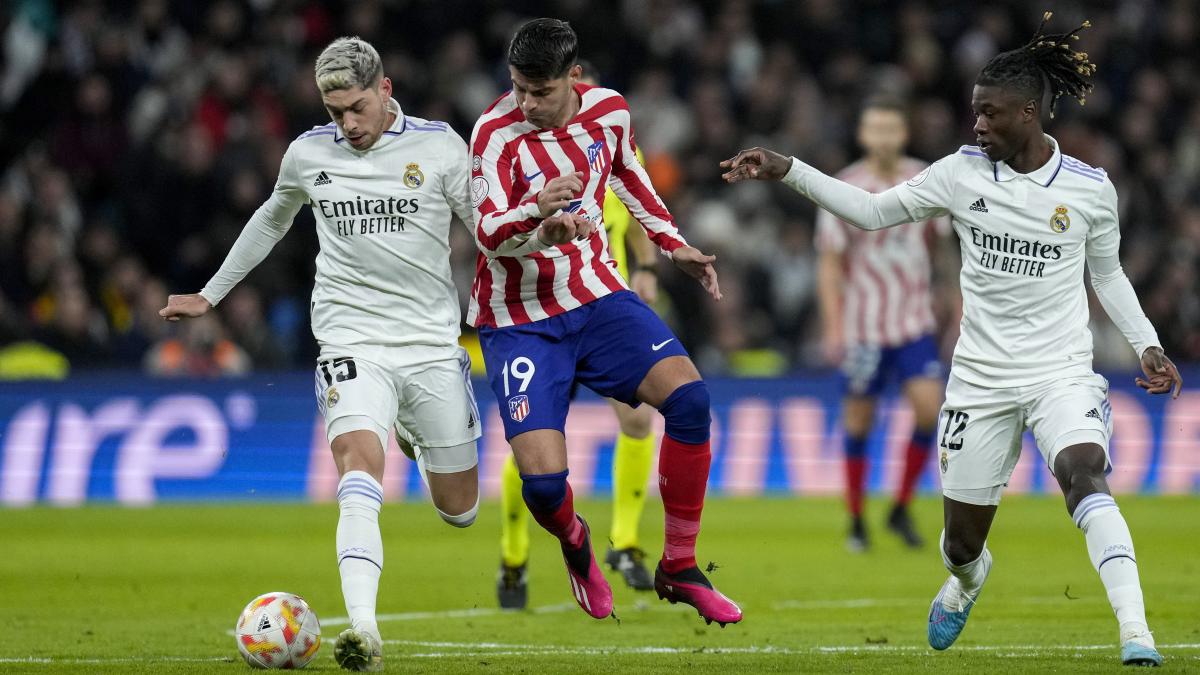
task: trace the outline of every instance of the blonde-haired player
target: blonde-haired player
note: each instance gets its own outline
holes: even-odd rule
[[[334,657],[344,669],[382,670],[382,645],[374,612],[383,562],[383,547],[379,525],[385,454],[391,427],[404,451],[417,461],[439,515],[455,528],[471,525],[478,510],[476,438],[480,435],[466,352],[458,346],[460,311],[450,272],[448,237],[453,214],[466,224],[473,221],[468,184],[469,168],[465,143],[445,123],[415,118],[400,110],[376,49],[360,38],[339,38],[325,48],[315,63],[315,80],[333,123],[311,129],[292,142],[284,156],[274,194],[253,215],[217,273],[199,294],[171,295],[161,315],[169,319],[202,315],[215,305],[267,255],[305,204],[312,205],[320,247],[311,306],[313,333],[320,347],[315,390],[339,476],[336,551],[344,598],[352,626],[338,635]]]
[[[653,590],[653,579],[644,562],[644,553],[639,544],[639,522],[644,509],[648,479],[654,461],[655,441],[651,427],[655,410],[649,406],[633,407],[609,398],[620,428],[613,451],[613,513],[606,562],[611,570],[621,573],[627,585],[636,590]],[[497,582],[497,595],[500,606],[505,609],[523,609],[527,603],[527,566],[529,551],[529,513],[522,497],[522,481],[512,454],[507,454],[502,471],[501,496],[501,562]],[[617,263],[619,272],[633,291],[647,303],[653,305],[658,293],[657,274],[654,259],[656,248],[612,189],[607,188],[604,199],[603,220],[608,236],[611,257]],[[592,65],[580,60],[584,72],[583,83],[597,85]],[[636,151],[639,162],[645,162],[639,147]]]

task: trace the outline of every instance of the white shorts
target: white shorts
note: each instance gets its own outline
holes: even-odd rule
[[[1064,377],[1025,387],[987,388],[963,382],[952,371],[946,389],[946,398],[939,420],[937,446],[943,491],[987,489],[1007,484],[1020,456],[1023,433],[1027,428],[1032,431],[1041,455],[1052,473],[1057,454],[1064,448],[1081,443],[1095,443],[1104,449],[1107,469],[1110,465],[1108,444],[1111,433],[1111,408],[1107,399],[1108,381],[1098,374]]]
[[[325,419],[327,436],[331,444],[335,436],[354,430],[369,430],[382,435],[381,442],[386,449],[386,431],[393,427],[400,441],[420,447],[429,471],[437,473],[455,473],[469,469],[478,463],[474,441],[480,437],[480,421],[470,378],[470,360],[465,350],[458,347],[450,358],[439,358],[412,363],[396,362],[385,364],[352,356],[325,356],[318,362],[315,377],[318,406]],[[322,350],[324,356],[337,352],[327,347]]]

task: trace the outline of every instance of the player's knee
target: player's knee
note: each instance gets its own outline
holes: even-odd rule
[[[665,420],[665,434],[682,443],[695,444],[703,443],[709,439],[709,429],[711,422],[709,392],[703,380],[696,380],[680,386],[671,393],[659,409]]]
[[[984,545],[984,541],[975,542],[963,537],[953,537],[947,536],[942,544],[946,560],[955,566],[964,565],[978,559],[982,553]]]
[[[522,475],[522,495],[529,508],[537,512],[556,511],[566,498],[568,470],[557,473],[534,475]]]
[[[471,507],[461,513],[455,514],[448,513],[439,508],[435,507],[442,519],[449,524],[458,528],[467,528],[475,522],[479,508],[479,502],[478,495],[476,495],[474,503]]]
[[[650,435],[652,431],[652,419],[644,415],[632,415],[622,421],[621,426],[622,433],[631,438],[638,439],[643,439]],[[642,407],[650,409],[649,405]]]

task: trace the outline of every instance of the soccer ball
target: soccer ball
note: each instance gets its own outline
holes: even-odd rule
[[[321,640],[319,618],[301,597],[286,592],[273,592],[259,596],[250,602],[241,613],[236,626],[237,649],[249,665],[256,668],[273,669],[302,668],[312,660],[319,648]]]

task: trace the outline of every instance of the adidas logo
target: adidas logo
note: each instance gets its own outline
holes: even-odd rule
[[[264,614],[261,618],[257,628],[257,632],[261,632],[272,628],[272,624],[269,615]]]
[[[985,202],[982,197],[970,205],[969,210],[983,213],[987,213],[988,209]]]
[[[331,184],[332,181],[327,175],[324,171],[321,171],[314,182],[314,186],[318,186]]]
[[[469,413],[469,417],[467,429],[474,428],[476,421],[473,412]]]
[[[1095,408],[1093,408],[1086,413],[1085,414],[1085,418],[1091,418],[1100,419],[1101,417],[1099,411]]]

